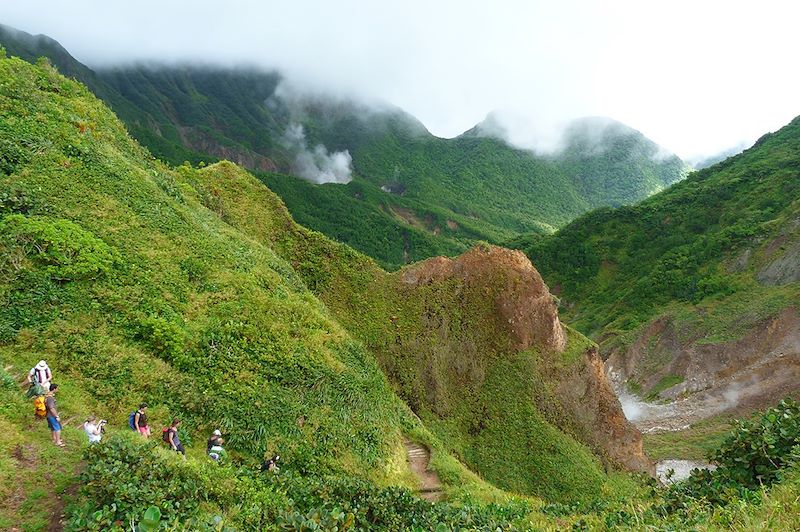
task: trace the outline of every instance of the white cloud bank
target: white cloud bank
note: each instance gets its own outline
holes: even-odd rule
[[[110,2],[103,0],[72,0],[68,2],[0,0],[2,22],[32,33],[45,33],[60,41],[80,60],[92,66],[135,60],[193,60],[226,65],[248,63],[282,70],[294,79],[321,89],[386,100],[417,116],[435,135],[454,136],[474,125],[495,108],[508,109],[543,128],[584,115],[610,116],[635,128],[686,159],[711,154],[781,127],[800,112],[800,69],[796,69],[796,21],[800,19],[800,3],[791,1],[641,0],[534,2],[524,0],[488,2],[461,0],[373,2],[367,0],[313,1],[197,0]]]

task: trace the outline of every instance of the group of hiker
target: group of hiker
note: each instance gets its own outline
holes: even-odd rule
[[[46,361],[41,360],[30,371],[27,376],[27,382],[29,386],[28,396],[33,398],[35,419],[46,419],[55,445],[59,447],[66,447],[61,438],[62,425],[56,402],[55,395],[59,388],[57,383],[52,382],[52,372]],[[128,423],[130,428],[146,438],[151,438],[151,431],[147,416],[148,403],[141,403],[136,410],[129,415]],[[162,429],[162,439],[173,450],[180,453],[185,457],[185,450],[178,433],[178,428],[181,423],[180,419],[174,418],[169,426]],[[90,445],[101,441],[107,421],[92,415],[86,419],[83,427]],[[206,454],[213,460],[217,462],[226,459],[227,455],[223,447],[224,441],[220,430],[214,430],[207,442]]]

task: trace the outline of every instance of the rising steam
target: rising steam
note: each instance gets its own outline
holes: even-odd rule
[[[290,84],[286,80],[282,80],[265,103],[268,108],[277,113],[283,112],[288,114],[289,123],[284,132],[281,142],[293,158],[292,171],[297,176],[318,184],[329,183],[346,184],[352,180],[352,158],[348,150],[329,152],[326,146],[320,142],[310,149],[301,121],[307,116],[306,107],[308,100],[314,97],[299,88]]]
[[[295,122],[291,122],[284,133],[284,144],[294,154],[293,171],[298,176],[318,184],[327,183],[333,183],[346,184],[352,180],[352,158],[348,150],[329,153],[326,147],[322,144],[317,144],[312,150],[308,147],[303,126]]]

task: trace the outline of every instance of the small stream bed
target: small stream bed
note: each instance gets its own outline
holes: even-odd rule
[[[714,470],[716,466],[708,462],[697,460],[668,459],[660,461],[656,463],[656,474],[659,480],[666,484],[677,482],[685,479],[689,477],[692,470],[696,468]],[[668,471],[674,470],[674,474],[668,479]]]

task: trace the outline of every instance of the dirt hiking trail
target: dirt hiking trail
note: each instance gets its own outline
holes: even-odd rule
[[[437,474],[433,471],[428,469],[430,458],[430,453],[428,449],[408,439],[404,439],[404,443],[407,453],[407,459],[410,465],[412,471],[419,480],[421,484],[421,488],[418,492],[422,498],[432,502],[440,500],[442,496],[442,484]]]

